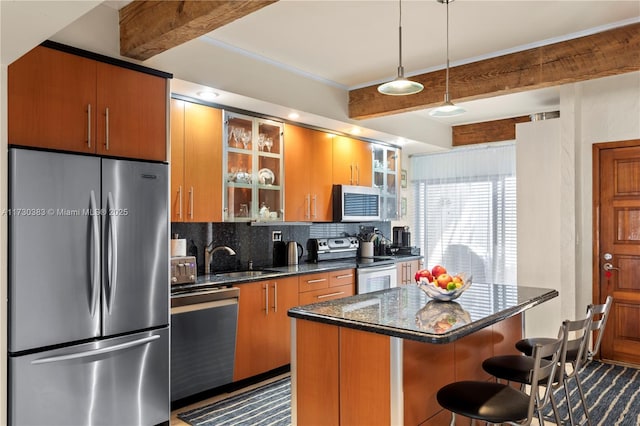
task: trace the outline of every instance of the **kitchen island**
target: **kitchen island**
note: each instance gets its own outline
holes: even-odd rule
[[[522,337],[522,315],[525,311],[558,295],[555,289],[475,283],[455,302],[433,302],[414,284],[290,309],[288,314],[292,319],[292,425],[447,425],[451,415],[438,405],[435,396],[438,389],[448,383],[460,380],[489,380],[480,363],[491,355],[515,353],[514,343]]]

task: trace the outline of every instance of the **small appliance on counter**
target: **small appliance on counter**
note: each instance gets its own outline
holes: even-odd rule
[[[410,247],[411,243],[411,234],[408,226],[397,226],[393,228],[393,247]]]
[[[177,256],[171,258],[171,284],[182,284],[195,283],[197,276],[197,267],[196,258],[193,256]]]
[[[287,265],[298,265],[301,258],[304,252],[302,245],[301,245],[295,241],[291,241],[287,243]]]

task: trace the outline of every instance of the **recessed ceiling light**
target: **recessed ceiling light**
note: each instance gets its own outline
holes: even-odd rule
[[[197,96],[204,100],[212,100],[216,99],[219,95],[219,94],[213,91],[209,90],[202,90],[204,91],[199,91],[197,92]]]
[[[288,118],[294,120],[299,118],[300,117],[298,113],[296,112],[291,112],[288,116]]]

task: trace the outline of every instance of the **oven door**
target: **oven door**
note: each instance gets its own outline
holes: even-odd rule
[[[397,286],[397,269],[395,264],[364,267],[359,267],[357,270],[357,293],[360,294],[386,289],[392,288]]]

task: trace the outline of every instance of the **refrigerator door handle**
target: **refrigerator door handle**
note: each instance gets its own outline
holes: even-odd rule
[[[86,351],[72,353],[36,359],[30,363],[34,365],[66,361],[106,354],[115,352],[130,348],[147,344],[160,338],[160,335],[154,335],[128,342],[102,348]]]
[[[108,267],[108,285],[107,312],[111,314],[111,310],[114,300],[116,291],[117,279],[117,233],[115,216],[110,213],[115,210],[112,192],[108,192],[107,201],[107,209],[106,213],[107,217],[108,233],[107,259]]]
[[[92,251],[90,260],[91,264],[90,264],[91,296],[91,300],[90,313],[93,318],[95,316],[96,308],[99,299],[100,291],[99,285],[100,283],[100,255],[99,250],[100,246],[99,229],[99,221],[98,212],[96,208],[96,199],[94,190],[90,190],[90,211],[92,230],[92,238],[93,240],[91,245]]]

